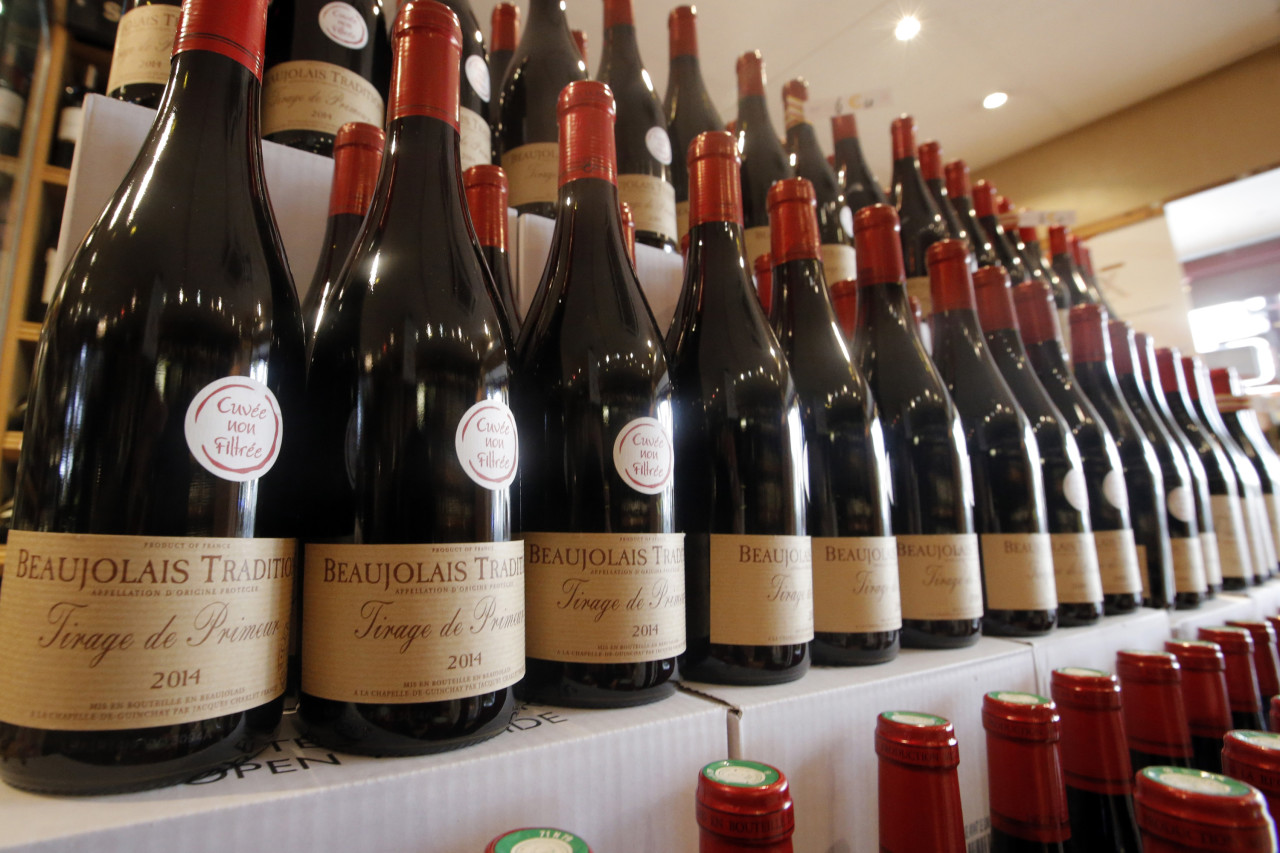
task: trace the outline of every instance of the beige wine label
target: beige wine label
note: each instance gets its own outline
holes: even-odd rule
[[[977,534],[947,534],[943,535],[897,535],[897,542],[903,618],[915,620],[943,620],[980,618],[983,614],[980,550]]]
[[[487,165],[491,163],[492,137],[490,126],[484,118],[475,112],[465,107],[459,107],[460,153],[461,167],[464,171],[476,165]]]
[[[218,717],[263,705],[284,693],[291,598],[297,546],[295,540],[91,535],[11,531],[6,552],[7,571],[0,603],[0,721],[42,729],[101,731],[174,725]]]
[[[1140,567],[1132,529],[1123,530],[1094,531],[1093,535],[1103,592],[1110,595],[1139,594],[1144,590],[1144,574]]]
[[[336,701],[391,704],[445,701],[497,691],[516,683],[525,673],[524,627],[525,553],[522,541],[448,544],[320,544],[307,546],[303,589],[302,686],[305,692]]]
[[[1048,533],[1036,534],[982,534],[980,538],[982,549],[982,569],[985,583],[987,608],[997,610],[1047,610],[1057,607],[1052,543]]]
[[[263,80],[262,109],[262,132],[264,137],[283,131],[305,130],[336,135],[339,128],[349,122],[362,122],[382,127],[385,119],[385,105],[376,87],[357,73],[330,63],[307,60],[280,63],[266,71]]]
[[[1199,536],[1195,537],[1171,537],[1170,542],[1173,561],[1173,570],[1176,592],[1196,593],[1205,591],[1206,587],[1203,553]]]
[[[1103,592],[1098,555],[1093,533],[1077,533],[1073,534],[1050,534],[1057,601],[1064,603],[1095,603],[1103,600]]]
[[[829,244],[825,243],[820,245],[820,251],[824,269],[824,275],[828,285],[841,281],[856,279],[856,252],[851,246],[840,244]]]
[[[1149,571],[1147,545],[1139,544],[1136,547],[1138,565],[1142,596],[1144,600],[1150,598],[1149,583]]]
[[[501,166],[508,176],[509,186],[509,204],[514,208],[533,203],[555,203],[558,197],[559,157],[558,142],[544,143],[530,143],[505,152],[502,156]]]
[[[106,90],[109,94],[122,86],[141,84],[165,85],[168,80],[175,36],[181,11],[178,6],[151,4],[136,7],[122,16],[119,21]]]
[[[784,645],[810,642],[814,635],[813,568],[811,539],[807,536],[778,536],[710,534],[710,639],[712,643],[736,645]]]
[[[927,276],[912,277],[905,280],[907,296],[915,297],[921,306],[923,317],[922,322],[927,324],[932,314],[932,302],[930,278]]]
[[[630,205],[638,232],[653,232],[673,241],[679,240],[674,187],[669,182],[655,176],[634,174],[618,174],[617,181],[620,201]]]
[[[754,270],[755,259],[762,255],[771,252],[771,234],[769,226],[757,226],[744,229],[744,241],[748,271]]]
[[[1220,550],[1216,533],[1207,533],[1201,532],[1199,536],[1204,564],[1204,575],[1206,583],[1210,586],[1217,587],[1221,585],[1222,578]]]
[[[679,232],[679,240],[682,242],[689,230],[689,209],[690,203],[687,201],[678,201],[676,204],[677,228]]]
[[[1270,495],[1264,495],[1268,519],[1272,533],[1272,540],[1275,547],[1280,548],[1280,496],[1274,494]]]
[[[1253,576],[1252,560],[1245,528],[1240,499],[1233,495],[1215,495],[1210,497],[1213,522],[1217,538],[1219,560],[1223,577],[1250,580]]]
[[[816,537],[812,539],[813,559],[814,626],[817,632],[862,633],[895,630],[902,626],[896,541],[892,536],[882,537]]]
[[[526,564],[527,656],[537,659],[587,663],[630,663],[675,657],[685,650],[684,534],[525,533]]]

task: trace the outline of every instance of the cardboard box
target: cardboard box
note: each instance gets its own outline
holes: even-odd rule
[[[1031,646],[985,637],[972,648],[941,651],[904,650],[895,661],[879,666],[852,668],[816,667],[799,682],[769,687],[733,687],[696,683],[685,686],[728,704],[730,756],[772,763],[787,775],[793,792],[797,822],[794,844],[796,851],[875,851],[878,846],[877,760],[873,747],[876,716],[884,710],[916,710],[940,715],[953,721],[961,753],[959,776],[967,834],[973,850],[989,832],[985,733],[981,723],[982,695],[993,690],[1036,691],[1037,683]]]
[[[525,706],[517,713],[508,732],[475,747],[428,757],[378,759],[346,755],[313,745],[298,735],[289,716],[276,741],[252,760],[205,775],[184,785],[138,794],[63,799],[26,794],[0,784],[0,849],[48,853],[141,853],[181,850],[185,853],[225,853],[229,850],[311,853],[477,853],[499,832],[530,825],[551,825],[577,832],[598,851],[694,851],[698,845],[693,796],[698,772],[705,764],[725,757],[725,708],[696,697],[679,694],[663,702],[637,708],[601,711]]]
[[[1242,592],[1238,594],[1233,592],[1229,594],[1220,594],[1214,599],[1204,602],[1199,609],[1181,611],[1175,610],[1167,611],[1173,636],[1180,639],[1196,639],[1198,627],[1223,625],[1229,620],[1251,620],[1258,619],[1260,615],[1257,602]]]
[[[1170,624],[1165,611],[1140,608],[1132,613],[1104,618],[1096,625],[1071,628],[1061,628],[1044,637],[1026,638],[1005,638],[1031,647],[1035,663],[1038,692],[1047,697],[1050,693],[1051,672],[1055,669],[1070,666],[1091,668],[1114,672],[1116,652],[1122,649],[1162,649],[1165,640],[1170,637]]]
[[[82,137],[85,143],[76,146],[58,244],[57,268],[62,270],[131,168],[153,123],[157,111],[91,93],[85,98]],[[332,159],[270,142],[263,142],[264,170],[270,198],[300,299],[306,294],[317,263],[326,226],[333,167]]]

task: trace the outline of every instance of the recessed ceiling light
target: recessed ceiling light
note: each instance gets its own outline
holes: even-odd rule
[[[921,22],[913,15],[905,15],[898,23],[895,28],[894,33],[897,39],[901,41],[908,41],[914,38],[921,31]]]
[[[983,98],[983,106],[987,109],[996,109],[1004,105],[1008,100],[1008,95],[1003,92],[994,92]]]

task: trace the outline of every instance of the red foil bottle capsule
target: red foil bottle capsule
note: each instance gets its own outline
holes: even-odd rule
[[[1192,765],[1197,769],[1213,772],[1222,772],[1221,755],[1223,736],[1233,727],[1225,671],[1225,661],[1220,647],[1215,643],[1203,640],[1170,640],[1165,642],[1165,650],[1174,654],[1178,659],[1182,672],[1181,690],[1192,741],[1193,752]]]
[[[1183,768],[1154,766],[1138,772],[1135,797],[1137,816],[1142,833],[1144,853],[1274,853],[1276,846],[1275,829],[1262,794],[1251,786],[1226,776]]]
[[[699,853],[736,853],[745,849],[762,853],[793,853],[792,836],[795,824],[793,802],[786,777],[777,769],[767,764],[742,760],[722,760],[706,765],[698,775],[696,817],[700,830]]]
[[[1070,667],[1053,671],[1051,678],[1051,695],[1058,708],[1061,721],[1061,751],[1073,848],[1078,851],[1106,851],[1110,853],[1134,853],[1141,849],[1133,804],[1133,774],[1122,714],[1121,688],[1116,675],[1093,669]]]
[[[1226,623],[1230,626],[1244,628],[1250,633],[1254,646],[1254,661],[1264,715],[1267,710],[1270,698],[1280,693],[1280,660],[1277,656],[1276,643],[1276,634],[1269,621],[1233,620]]]
[[[935,853],[965,853],[966,849],[958,775],[959,751],[952,724],[942,717],[916,712],[889,711],[878,714],[874,746],[878,757],[878,802],[879,848],[882,853],[915,853],[920,850]]]
[[[1273,822],[1280,813],[1280,734],[1248,730],[1237,730],[1228,733],[1224,739],[1222,753],[1222,762],[1225,774],[1255,787],[1264,795]]]
[[[754,265],[756,292],[761,305],[766,315],[770,315],[772,304],[772,255],[767,252],[756,257]]]
[[[1198,628],[1198,638],[1217,643],[1224,654],[1228,695],[1232,716],[1232,727],[1240,729],[1264,730],[1261,696],[1254,661],[1254,646],[1252,636],[1245,628],[1227,626]]]
[[[1059,748],[1060,720],[1054,703],[1048,699],[1031,693],[996,691],[984,695],[982,717],[986,733],[993,851],[1065,851],[1064,845],[1071,836],[1063,771]]]
[[[492,840],[486,848],[484,853],[522,853],[527,850],[560,853],[592,853],[588,844],[575,834],[559,829],[542,827],[540,828],[524,828],[504,833]]]
[[[1123,712],[1132,765],[1136,770],[1151,765],[1172,765],[1189,768],[1192,751],[1190,733],[1181,694],[1181,672],[1178,660],[1172,653],[1158,651],[1122,650],[1117,655],[1117,671],[1123,690]]]

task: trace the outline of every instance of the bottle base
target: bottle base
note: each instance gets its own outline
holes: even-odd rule
[[[1246,589],[1250,586],[1250,582],[1243,578],[1224,578],[1222,588],[1224,592],[1237,591]]]
[[[73,732],[40,730],[0,723],[0,779],[14,788],[40,794],[64,796],[88,796],[143,791],[181,784],[217,768],[232,765],[252,756],[269,743],[279,725],[282,713],[282,698],[261,707],[225,717],[174,726],[112,731]],[[156,751],[167,757],[179,749],[190,750],[179,757],[147,762],[144,754],[128,755],[128,745],[164,742]],[[229,725],[225,732],[209,743],[201,743],[201,728],[217,729],[220,722]]]
[[[1058,626],[1063,628],[1080,627],[1097,624],[1103,616],[1105,606],[1101,603],[1065,603],[1059,602],[1058,611]]]
[[[1197,592],[1179,592],[1175,594],[1174,607],[1177,610],[1192,610],[1197,609],[1201,606],[1203,599],[1202,594]]]
[[[680,660],[681,677],[685,680],[740,686],[762,686],[786,683],[798,680],[806,674],[810,667],[809,643],[780,646],[743,646],[711,643],[704,639],[700,642],[691,642],[689,649]]]
[[[636,231],[636,243],[653,247],[668,253],[673,253],[678,252],[679,248],[675,241],[656,232],[646,231]]]
[[[983,620],[983,633],[990,636],[1015,637],[1029,637],[1046,635],[1052,632],[1057,625],[1057,610],[1042,611],[1038,610],[987,610]]]
[[[876,665],[896,659],[900,649],[901,629],[866,633],[838,633],[816,632],[810,647],[813,664],[828,666],[853,666]]]
[[[660,701],[675,693],[676,658],[625,664],[595,664],[566,662],[527,658],[525,676],[514,688],[516,697],[524,702],[593,709],[633,707]]]
[[[1104,594],[1103,605],[1105,616],[1112,616],[1135,612],[1141,606],[1140,593],[1127,593],[1123,594]]]
[[[511,689],[506,689],[476,697],[438,702],[397,705],[352,703],[326,699],[303,692],[298,712],[299,725],[309,739],[322,746],[348,753],[381,757],[423,755],[457,750],[489,739],[504,731],[516,711]]]
[[[968,647],[976,644],[981,637],[983,620],[979,618],[952,620],[918,620],[904,619],[901,638],[902,648],[935,649],[947,649]]]

